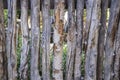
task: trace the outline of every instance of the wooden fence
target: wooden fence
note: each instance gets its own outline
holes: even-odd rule
[[[20,10],[17,8],[18,0],[7,0],[7,10],[4,6],[6,7],[6,4],[4,4],[4,0],[0,0],[0,80],[120,80],[120,0],[62,0],[54,0],[54,6],[51,10],[51,0],[20,0]],[[66,10],[68,12],[67,25],[67,32],[64,31],[66,25],[65,20],[65,14]],[[54,23],[51,24],[51,16],[55,17]],[[51,44],[51,35],[53,37],[53,41]],[[20,18],[18,23],[18,14]],[[28,6],[31,2],[30,7]],[[67,8],[65,7],[67,4]]]

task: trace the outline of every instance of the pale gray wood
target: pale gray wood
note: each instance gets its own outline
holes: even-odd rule
[[[88,41],[89,34],[89,30],[91,23],[92,14],[93,8],[93,4],[94,0],[86,0],[86,18],[85,27],[83,29],[83,49],[85,52],[86,53]]]
[[[116,32],[118,28],[119,18],[118,16],[120,15],[120,3],[119,5],[120,1],[120,0],[112,0],[112,2],[110,10],[110,15],[108,27],[106,40],[105,47],[105,60],[104,64],[105,62],[104,67],[104,80],[113,80],[114,73],[113,72],[113,68],[114,70],[113,66],[114,60],[113,62],[114,56],[114,44],[115,40]]]
[[[74,80],[80,80],[81,76],[81,61],[82,55],[81,57],[82,53],[82,41],[83,35],[82,37],[83,33],[83,18],[84,4],[84,0],[77,0],[77,4],[76,13],[76,25],[77,25],[76,29],[77,33],[76,40],[76,47],[75,60],[74,73]]]
[[[29,38],[28,23],[28,0],[21,0],[21,25],[22,39],[22,46],[21,51],[20,66],[19,70],[20,74],[20,79],[23,80],[28,80],[28,72],[27,74],[28,70],[28,58],[29,46],[28,41],[29,43]]]
[[[74,65],[74,60],[76,48],[76,37],[77,31],[76,33],[75,19],[75,9],[74,4],[75,6],[74,1],[75,0],[68,0],[68,21],[69,19],[68,23],[68,27],[67,42],[68,50],[67,54],[66,63],[66,80],[73,80],[73,75],[74,69],[73,71]]]
[[[6,42],[7,44],[6,45],[7,59],[8,63],[7,61],[8,65],[7,63],[8,67],[8,80],[16,80],[17,75],[16,66],[17,68],[17,63],[16,48],[16,0],[8,0],[8,23],[7,32],[6,36],[7,34]]]
[[[114,59],[114,68],[113,73],[114,71],[113,75],[114,74],[113,80],[119,80],[120,78],[119,74],[120,76],[119,72],[120,68],[120,20],[119,18],[119,23],[117,32],[116,33],[115,46],[114,45],[115,50],[114,55],[115,56]]]
[[[101,0],[101,18],[100,23],[101,23],[99,31],[99,35],[98,39],[99,37],[98,42],[98,56],[97,61],[98,59],[97,64],[98,62],[97,67],[97,80],[102,80],[103,76],[103,63],[105,52],[104,54],[104,50],[105,46],[104,48],[105,42],[105,38],[107,27],[106,22],[107,24],[107,16],[108,2],[110,0]]]
[[[43,27],[42,36],[42,44],[41,42],[42,50],[42,79],[45,80],[50,80],[50,41],[51,31],[50,16],[50,0],[44,0],[42,3],[42,22],[43,26],[42,29]]]
[[[38,57],[39,51],[40,47],[39,49],[40,45],[39,47],[40,39],[40,7],[39,3],[40,5],[40,0],[31,0],[31,54],[30,69],[30,73],[31,71],[30,75],[31,73],[30,78],[32,80],[41,80],[41,78],[39,74],[38,65]]]
[[[90,19],[89,17],[89,23],[88,21],[89,25],[89,31],[88,42],[86,54],[85,67],[85,80],[98,80],[96,79],[97,77],[97,71],[96,70],[97,66],[97,62],[98,48],[98,37],[99,31],[100,21],[100,17],[99,19],[100,15],[99,13],[100,9],[101,0],[88,0],[88,4],[93,3],[87,7],[90,7],[91,9],[89,10],[91,11],[87,10],[92,13],[89,14],[88,12],[90,18],[90,15],[91,17]]]

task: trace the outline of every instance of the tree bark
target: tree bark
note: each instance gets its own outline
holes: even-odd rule
[[[97,74],[96,70],[97,64],[97,60],[98,50],[97,52],[98,44],[98,40],[99,28],[100,24],[99,26],[100,21],[99,17],[100,17],[99,13],[100,9],[100,6],[101,0],[92,0],[94,1],[88,0],[88,4],[93,3],[87,7],[90,7],[91,8],[90,11],[91,13],[88,15],[92,17],[88,19],[90,20],[89,23],[90,28],[89,31],[88,44],[86,53],[86,57],[85,70],[85,80],[98,80],[96,78]]]
[[[8,21],[7,34],[6,43],[7,41],[6,48],[7,55],[8,65],[8,80],[16,80],[17,75],[16,66],[17,68],[17,64],[16,49],[16,0],[8,0]]]
[[[29,38],[28,23],[28,0],[21,0],[21,25],[22,39],[22,45],[21,52],[20,67],[19,69],[20,73],[20,79],[23,80],[28,80],[28,74],[27,76],[28,66],[28,59],[29,45],[28,44],[29,40],[28,42]]]
[[[40,39],[40,7],[39,3],[40,5],[40,0],[31,0],[31,60],[30,67],[31,77],[30,75],[31,79],[32,80],[41,80],[39,73],[38,66],[38,59],[39,49],[40,45],[39,47]]]
[[[3,14],[4,10],[3,5],[3,0],[0,0],[0,80],[6,80],[7,78],[6,71],[7,67],[6,63],[6,59],[5,46],[5,33],[4,20],[4,12]]]
[[[110,15],[108,27],[107,35],[105,47],[105,57],[104,72],[104,79],[107,80],[113,80],[114,72],[113,74],[114,59],[113,61],[114,57],[114,45],[116,33],[118,26],[119,22],[120,8],[120,3],[119,5],[120,1],[120,0],[112,0],[111,4],[112,2],[110,10]]]
[[[82,37],[83,29],[83,18],[84,4],[84,0],[77,0],[77,6],[76,10],[77,8],[76,13],[76,19],[77,25],[76,32],[77,30],[76,43],[76,47],[75,60],[74,74],[74,80],[80,80],[81,76],[81,61],[82,55],[81,57],[82,53],[82,41],[83,35]]]
[[[54,36],[53,34],[54,38],[54,43],[53,50],[54,54],[53,61],[53,80],[63,80],[63,73],[62,66],[62,62],[63,48],[62,50],[63,46],[62,48],[63,44],[63,33],[64,19],[64,6],[65,8],[64,4],[64,0],[55,0],[55,13],[54,11],[55,17],[55,25],[53,29],[54,29]]]
[[[42,79],[45,80],[50,80],[50,37],[51,31],[50,16],[50,0],[43,0],[42,5],[42,22],[43,26],[42,39],[42,45],[41,43],[42,49]]]
[[[120,78],[120,71],[119,73],[120,69],[120,18],[119,20],[118,31],[116,33],[115,46],[115,53],[114,51],[115,55],[114,68],[113,72],[114,72],[113,80],[119,80]],[[120,17],[120,16],[119,15],[119,17]]]
[[[86,3],[86,25],[83,29],[83,49],[85,52],[86,54],[88,41],[89,34],[89,30],[91,23],[92,14],[93,8],[93,4],[94,0],[87,0]]]
[[[105,42],[105,38],[107,26],[106,27],[107,18],[107,14],[108,4],[108,0],[101,0],[101,21],[100,19],[101,25],[99,31],[99,35],[98,39],[99,37],[98,42],[98,53],[97,64],[98,62],[97,67],[97,80],[102,80],[103,76],[103,64],[104,54],[104,50],[105,46],[104,48]]]
[[[68,30],[67,41],[68,51],[66,61],[67,59],[66,64],[66,80],[73,80],[73,75],[74,69],[73,71],[74,65],[74,58],[75,60],[74,56],[75,58],[76,44],[76,35],[77,31],[76,33],[75,19],[75,5],[74,7],[75,3],[74,5],[74,0],[69,0],[68,3],[68,21],[69,19],[68,24],[69,24],[68,27],[69,25]]]

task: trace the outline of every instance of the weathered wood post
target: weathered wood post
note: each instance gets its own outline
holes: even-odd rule
[[[80,80],[81,76],[81,61],[82,55],[81,57],[82,53],[82,45],[83,31],[83,19],[84,5],[84,0],[77,0],[77,4],[75,5],[77,5],[76,10],[76,26],[77,24],[76,29],[77,33],[76,40],[76,47],[75,60],[74,73],[74,80]]]
[[[119,63],[120,59],[120,17],[119,19],[119,23],[117,32],[116,33],[115,42],[114,46],[115,45],[114,49],[115,48],[114,56],[115,54],[114,61],[114,71],[113,69],[114,75],[113,80],[119,80],[120,78],[119,74],[120,66],[119,68],[120,64],[120,61]]]
[[[31,77],[30,75],[31,80],[41,80],[39,73],[38,66],[38,57],[39,51],[40,47],[39,49],[40,45],[39,47],[40,39],[40,0],[31,0],[31,58],[30,67]]]
[[[7,80],[7,74],[6,76],[7,71],[6,73],[7,69],[7,64],[6,66],[7,63],[6,58],[5,45],[6,47],[5,42],[5,32],[4,19],[4,11],[3,4],[3,0],[0,0],[0,80]]]
[[[119,19],[120,13],[120,3],[119,5],[120,1],[120,0],[112,0],[111,5],[110,11],[110,15],[108,27],[106,40],[105,47],[105,57],[104,72],[104,79],[107,80],[113,80],[114,74],[113,69],[114,69],[113,65],[114,67],[114,54],[115,56],[114,50],[114,46],[115,38],[119,23],[119,21],[120,17]]]
[[[73,80],[73,75],[72,77],[74,70],[73,71],[74,65],[74,60],[76,48],[76,33],[78,32],[76,32],[75,17],[75,7],[74,0],[68,0],[68,21],[69,19],[68,24],[69,27],[68,28],[67,43],[68,49],[66,61],[66,80]]]
[[[27,80],[28,78],[28,72],[27,74],[28,68],[28,58],[29,46],[28,41],[29,43],[29,38],[28,23],[28,0],[21,0],[21,25],[22,39],[22,44],[21,53],[20,66],[19,70],[20,74],[20,79],[23,80]]]
[[[14,0],[8,0],[8,24],[7,31],[6,36],[7,34],[6,43],[7,43],[6,46],[7,57],[8,65],[8,80],[16,80],[17,74],[16,67],[17,69],[17,63],[16,48],[16,2],[18,1]]]
[[[51,31],[50,16],[50,0],[43,0],[42,5],[42,22],[43,26],[42,29],[43,27],[42,36],[42,44],[41,42],[42,50],[42,79],[45,80],[50,80],[50,41]]]
[[[53,80],[63,80],[63,73],[62,66],[62,62],[63,48],[62,50],[63,46],[62,48],[63,44],[63,33],[64,19],[64,0],[55,0],[55,4],[54,2],[55,6],[55,12],[54,10],[55,20],[54,33],[53,37],[54,35],[54,42],[53,53],[54,51],[53,57],[54,55],[53,60]]]
[[[101,14],[100,12],[101,16],[100,23],[101,25],[99,31],[99,35],[98,39],[99,37],[98,42],[98,51],[97,64],[97,80],[102,80],[103,78],[103,65],[104,55],[105,54],[104,51],[105,46],[104,48],[105,43],[104,45],[105,41],[105,37],[107,28],[106,21],[107,23],[107,16],[108,2],[110,0],[101,0]]]
[[[98,38],[100,23],[100,13],[99,15],[100,8],[101,0],[88,0],[87,5],[89,7],[87,11],[87,13],[88,11],[87,16],[89,16],[88,20],[89,30],[88,42],[86,54],[86,58],[85,62],[86,60],[85,65],[85,80],[97,80],[97,70],[96,72],[97,64],[98,49]]]

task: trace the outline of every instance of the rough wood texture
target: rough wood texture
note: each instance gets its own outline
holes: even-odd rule
[[[84,0],[77,0],[77,6],[76,10],[77,8],[76,13],[76,21],[77,25],[76,29],[77,33],[76,40],[76,47],[75,60],[74,73],[74,80],[80,80],[81,76],[81,61],[82,55],[81,57],[82,53],[82,40],[83,36],[82,35],[83,31],[82,33],[83,29],[83,18],[84,4]]]
[[[113,80],[119,80],[120,78],[120,71],[119,73],[120,69],[120,20],[119,18],[119,23],[117,32],[116,33],[115,45],[114,49],[115,47],[115,53],[114,51],[115,56],[114,60],[115,58],[114,63],[114,68],[113,72],[114,72]],[[120,15],[119,16],[120,18]]]
[[[108,27],[107,34],[106,42],[105,47],[105,57],[104,72],[104,79],[107,80],[113,80],[114,73],[113,72],[113,67],[114,59],[113,61],[114,55],[114,43],[117,29],[119,22],[119,17],[118,17],[120,14],[120,3],[119,5],[120,1],[120,0],[112,0],[112,2],[110,10],[110,15]]]
[[[16,80],[17,75],[16,68],[17,64],[16,49],[16,0],[8,0],[8,23],[7,32],[6,36],[7,34],[6,43],[7,41],[6,48],[7,55],[8,65],[8,80]]]
[[[75,9],[74,4],[75,6],[74,1],[75,0],[69,0],[68,3],[68,25],[69,23],[68,27],[69,25],[68,29],[67,42],[68,49],[66,61],[66,80],[73,80],[73,75],[74,69],[73,71],[74,63],[74,58],[75,60],[74,56],[75,58],[76,44],[76,35],[77,31],[76,33],[75,19]]]
[[[54,0],[50,0],[50,5],[51,3],[50,8],[50,9],[54,9]],[[7,0],[3,0],[4,2],[4,8],[7,9]],[[17,0],[17,8],[20,9],[20,1],[22,0]],[[67,1],[69,0],[65,0],[65,9],[68,9],[68,4]],[[109,0],[109,6],[110,8],[111,1],[112,0]],[[76,4],[77,1],[78,0],[74,0]],[[83,7],[86,8],[86,7],[87,6]],[[29,7],[30,10],[30,5]],[[28,3],[30,4],[30,2]],[[42,1],[43,0],[41,0],[41,1]],[[76,6],[76,5],[75,4],[75,6]]]
[[[40,22],[39,24],[40,20],[40,7],[39,3],[40,5],[40,0],[31,0],[31,4],[32,2],[31,7],[31,58],[30,67],[31,77],[30,75],[31,80],[41,80],[39,73],[38,66],[38,57],[39,51],[40,47],[39,49],[40,45],[39,47],[40,39]]]
[[[29,37],[28,33],[29,35],[28,30],[28,0],[21,0],[21,25],[22,39],[22,45],[21,52],[20,67],[19,71],[20,73],[20,79],[23,80],[27,80],[28,78],[28,74],[27,76],[28,72],[27,74],[28,68],[28,54],[29,48],[28,41]]]
[[[62,66],[62,62],[63,48],[62,50],[63,46],[62,48],[63,44],[63,33],[64,19],[64,0],[55,0],[55,13],[54,11],[55,19],[54,33],[53,37],[54,35],[54,40],[53,53],[54,51],[53,58],[53,80],[63,80],[63,73]]]
[[[86,26],[82,29],[84,30],[83,33],[83,49],[85,52],[86,54],[87,46],[88,42],[89,30],[91,23],[92,14],[93,12],[92,13],[93,9],[93,4],[94,0],[87,0],[86,3]]]
[[[0,80],[7,80],[6,69],[7,69],[6,66],[7,68],[6,63],[6,59],[5,46],[5,33],[4,20],[4,15],[3,11],[4,13],[3,6],[3,0],[0,0]]]
[[[51,32],[50,15],[50,0],[43,0],[42,5],[42,22],[43,26],[42,39],[42,44],[41,42],[42,50],[42,79],[45,80],[50,80],[50,37],[51,35],[50,36]]]
[[[110,0],[101,0],[101,20],[100,21],[101,23],[99,31],[99,35],[98,39],[99,37],[98,42],[98,54],[97,61],[98,59],[97,64],[98,62],[97,67],[97,80],[102,80],[103,76],[103,64],[104,54],[104,50],[105,46],[104,48],[105,43],[104,45],[105,41],[105,36],[106,34],[105,33],[107,28],[106,24],[107,20],[107,16],[108,2]]]
[[[88,44],[86,53],[86,57],[85,70],[85,80],[98,80],[96,78],[97,74],[96,76],[97,72],[96,73],[97,62],[97,57],[98,51],[97,50],[98,46],[97,48],[98,44],[98,40],[99,26],[100,20],[99,15],[100,17],[99,13],[100,9],[100,5],[101,1],[99,0],[88,0],[88,4],[92,3],[92,4],[87,6],[90,8],[90,12],[93,12],[89,14],[90,13],[88,13],[90,17],[89,18],[89,22],[88,20],[90,28],[89,31]]]

